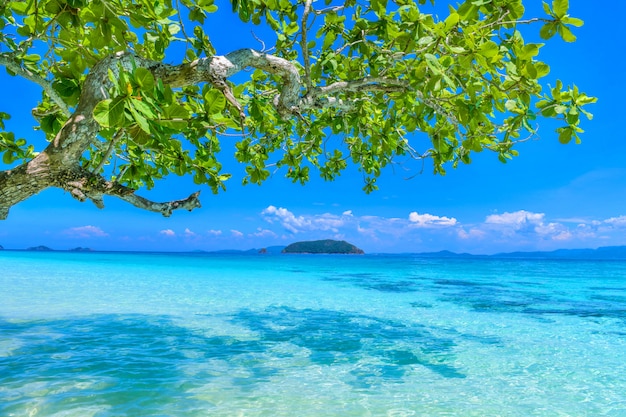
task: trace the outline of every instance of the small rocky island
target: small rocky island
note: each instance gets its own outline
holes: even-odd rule
[[[90,248],[86,247],[78,247],[68,250],[71,252],[92,252],[94,251]]]
[[[40,251],[44,252],[49,251],[53,251],[53,249],[43,245],[38,245],[40,246],[30,247],[25,250],[30,251]]]
[[[364,251],[353,245],[345,241],[339,241],[329,239],[325,240],[309,241],[295,242],[285,247],[282,251],[282,253],[317,254],[364,254]]]

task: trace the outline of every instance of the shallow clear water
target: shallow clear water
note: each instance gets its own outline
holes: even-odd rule
[[[408,256],[330,256],[79,253],[37,253],[0,251],[0,416],[575,416],[626,416],[626,262],[421,259]]]

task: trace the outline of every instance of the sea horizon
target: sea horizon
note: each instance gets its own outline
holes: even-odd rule
[[[359,254],[346,253],[341,255],[378,255],[401,256],[414,256],[434,258],[466,257],[471,258],[489,258],[540,259],[626,260],[626,245],[612,245],[607,246],[572,248],[562,248],[546,250],[522,250],[505,252],[483,253],[457,252],[446,249],[434,251],[373,252],[367,252]],[[254,255],[293,255],[297,254],[306,255],[325,255],[338,253],[283,253],[280,251],[289,245],[272,245],[258,248],[238,249],[234,248],[214,249],[168,250],[155,250],[127,249],[122,250],[106,249],[96,249],[89,247],[78,246],[73,248],[59,249],[44,245],[22,248],[9,248],[0,246],[0,251],[31,252],[62,252],[85,253],[95,252],[102,253],[130,253],[145,254],[149,253],[162,254],[228,254],[237,255],[241,254]]]

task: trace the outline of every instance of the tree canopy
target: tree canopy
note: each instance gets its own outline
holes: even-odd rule
[[[538,58],[543,44],[525,42],[522,32],[533,29],[545,40],[558,36],[567,42],[576,41],[572,29],[584,23],[569,14],[568,0],[543,3],[544,15],[527,17],[522,0],[465,0],[445,5],[433,0],[374,0],[369,2],[322,0],[233,0],[226,5],[209,0],[17,0],[0,4],[0,64],[9,73],[41,85],[42,95],[32,112],[37,128],[45,134],[49,144],[37,150],[31,138],[19,138],[5,127],[11,114],[0,112],[0,155],[9,169],[0,172],[0,218],[6,218],[12,206],[49,187],[61,188],[80,201],[90,200],[103,208],[103,196],[116,196],[138,207],[170,215],[173,209],[199,207],[198,192],[182,199],[161,203],[150,201],[135,192],[170,174],[192,175],[195,182],[218,192],[229,178],[218,157],[226,137],[235,138],[233,152],[245,171],[244,183],[261,183],[277,168],[295,182],[306,183],[314,170],[326,180],[333,180],[352,162],[364,173],[364,191],[373,191],[382,169],[399,156],[431,159],[435,174],[471,162],[473,152],[492,151],[504,162],[517,155],[515,144],[535,135],[538,117],[562,121],[555,134],[562,143],[579,142],[581,117],[592,117],[583,107],[596,99],[558,81],[552,87],[541,84],[550,67]],[[262,40],[248,48],[218,54],[210,39],[231,34],[217,23],[223,13],[235,13],[241,20],[273,31],[273,45],[266,47]]]

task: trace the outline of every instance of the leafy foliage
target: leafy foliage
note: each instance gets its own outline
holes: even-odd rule
[[[432,158],[434,172],[443,175],[448,167],[471,163],[472,152],[493,151],[503,163],[517,155],[515,144],[535,134],[536,119],[541,117],[561,120],[557,138],[563,143],[579,142],[581,116],[592,117],[583,107],[597,100],[560,81],[547,90],[540,82],[551,70],[538,57],[543,44],[525,42],[522,31],[535,23],[543,40],[558,35],[568,43],[576,39],[571,29],[584,23],[568,14],[568,0],[556,0],[544,4],[545,17],[526,18],[522,0],[466,0],[445,10],[425,0],[327,1],[321,9],[307,0],[231,0],[232,10],[241,20],[271,29],[277,38],[272,54],[293,62],[302,77],[301,99],[334,84],[327,101],[295,111],[287,118],[275,106],[274,97],[282,88],[282,79],[272,72],[255,69],[244,83],[228,86],[237,102],[225,98],[224,89],[207,82],[174,89],[143,66],[121,67],[109,71],[110,90],[107,98],[97,104],[92,115],[101,128],[82,158],[82,166],[133,188],[152,187],[155,181],[170,174],[191,174],[196,182],[218,191],[231,175],[224,173],[218,158],[225,135],[238,135],[234,155],[245,167],[245,182],[260,184],[270,176],[270,169],[281,168],[292,181],[306,184],[314,168],[327,181],[336,178],[352,161],[364,172],[365,192],[377,189],[376,178],[396,157]],[[210,36],[230,36],[214,28],[220,11],[213,0],[92,0],[18,0],[0,4],[0,60],[11,74],[29,74],[51,85],[52,93],[45,93],[33,113],[50,141],[56,136],[70,117],[50,95],[56,94],[72,112],[79,105],[90,69],[109,55],[125,51],[156,62],[180,55],[183,44],[184,63],[216,54]],[[2,121],[10,116],[0,113],[0,150],[4,162],[26,161],[36,155],[33,146],[5,131]],[[405,88],[389,87],[385,80],[401,81]]]

